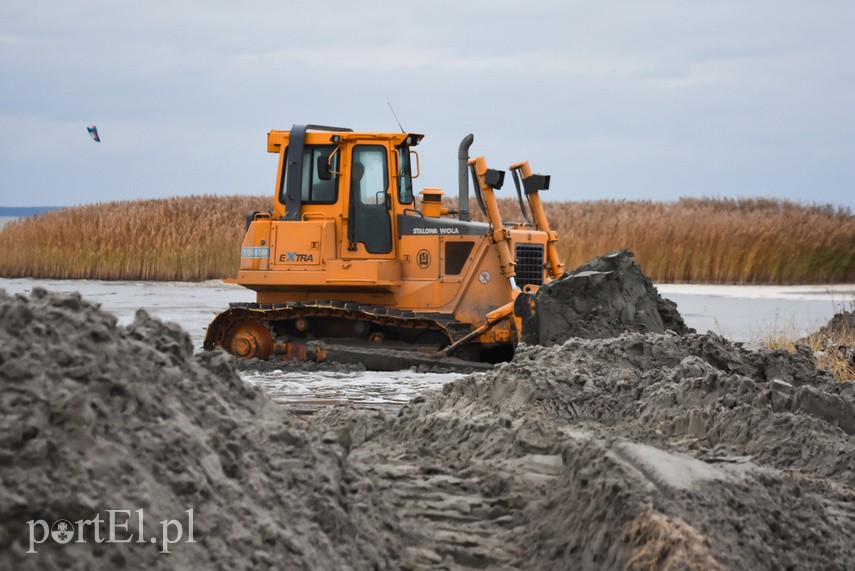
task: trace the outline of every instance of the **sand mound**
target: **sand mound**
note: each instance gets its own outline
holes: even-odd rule
[[[562,314],[553,346],[520,346],[513,361],[448,385],[440,392],[415,398],[396,415],[341,407],[326,409],[307,421],[297,420],[237,378],[231,358],[220,352],[193,355],[185,332],[140,313],[130,327],[116,327],[115,319],[77,297],[36,291],[31,298],[0,296],[0,568],[207,567],[358,568],[717,569],[847,568],[855,552],[855,383],[836,383],[816,365],[810,352],[751,351],[715,335],[689,333],[673,306],[661,299],[627,253],[603,258],[542,297],[557,304],[574,290],[582,300]],[[61,545],[49,539],[28,556],[28,520],[86,520],[110,510],[145,510],[144,535],[158,543],[96,543],[90,526],[80,542]],[[195,542],[177,541],[162,555],[161,520],[186,520],[193,508]],[[140,532],[133,516],[127,533]]]
[[[372,482],[348,462],[349,436],[316,430],[289,416],[235,374],[231,358],[222,353],[193,354],[189,336],[177,326],[160,323],[141,311],[127,328],[116,327],[116,319],[74,295],[58,295],[35,289],[31,298],[10,297],[0,290],[0,567],[7,569],[38,568],[240,568],[251,567],[301,568],[388,567],[398,551],[393,519],[372,496]],[[85,526],[81,542],[63,545],[49,539],[30,554],[28,521],[90,520],[97,516],[106,521],[108,510],[132,510],[128,529],[117,528],[117,538],[140,537],[137,510],[143,510],[145,543],[96,543],[93,525]],[[162,554],[162,521],[175,519],[183,524],[183,538]],[[193,510],[193,543],[188,543],[189,509]],[[108,537],[108,525],[101,524],[100,538]],[[119,513],[115,519],[120,525],[130,518]]]
[[[681,334],[692,332],[686,325],[678,311],[675,303],[661,297],[650,279],[642,271],[631,252],[620,250],[591,260],[561,278],[545,285],[534,295],[539,332],[538,344],[548,346],[562,343],[572,337],[591,339],[614,337],[625,332],[646,332],[663,333],[669,330]]]
[[[572,339],[558,348],[528,347],[520,350],[513,361],[482,377],[470,377],[447,386],[441,394],[404,408],[394,430],[408,449],[424,448],[423,456],[463,473],[480,473],[499,504],[519,507],[505,536],[525,550],[524,562],[538,568],[648,568],[650,563],[683,568],[842,568],[855,557],[855,548],[848,539],[855,533],[855,385],[835,383],[825,371],[817,370],[810,353],[791,354],[781,351],[748,351],[716,335],[630,334],[607,340]],[[537,462],[551,469],[535,469]]]

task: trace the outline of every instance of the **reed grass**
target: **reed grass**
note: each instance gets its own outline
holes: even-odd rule
[[[629,201],[584,201],[544,203],[550,226],[559,234],[559,252],[566,268],[571,269],[598,255],[620,248],[632,250],[644,271],[659,283],[760,284],[814,284],[855,282],[855,217],[848,209],[822,205],[803,205],[785,200],[763,199],[683,199],[675,202]],[[518,201],[503,198],[499,201],[503,219],[520,219]],[[473,203],[472,212],[479,210]]]
[[[7,277],[24,277],[69,279],[198,281],[234,275],[239,264],[239,249],[245,229],[245,215],[248,210],[267,210],[271,199],[242,196],[188,196],[166,199],[113,202],[63,209],[11,222],[0,231],[0,275]]]
[[[559,250],[568,270],[596,256],[622,247],[633,251],[645,272],[658,282],[762,284],[855,283],[855,218],[848,210],[829,206],[804,205],[780,200],[683,199],[672,203],[644,201],[593,201],[544,203],[551,226],[559,234]],[[113,202],[64,209],[12,222],[0,230],[0,276],[9,277],[169,280],[195,281],[236,275],[239,262],[239,248],[244,232],[244,214],[249,210],[269,210],[272,199],[260,196],[193,196],[154,200]],[[505,220],[520,220],[517,200],[501,199],[500,207]],[[479,212],[473,201],[471,212]]]
[[[771,349],[781,349],[792,353],[797,351],[797,345],[805,345],[810,348],[816,361],[817,367],[825,369],[831,373],[837,381],[850,381],[855,382],[855,362],[852,357],[855,347],[855,329],[846,326],[829,329],[823,328],[805,337],[800,336],[793,325],[790,324],[784,327],[774,327],[762,334],[758,340],[760,344]],[[851,312],[843,311],[844,315]]]

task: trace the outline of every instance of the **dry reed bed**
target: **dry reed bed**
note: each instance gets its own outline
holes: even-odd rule
[[[731,283],[767,284],[855,282],[855,218],[848,210],[825,206],[807,206],[776,200],[684,199],[674,203],[643,201],[591,201],[545,203],[550,223],[560,236],[559,248],[567,268],[572,268],[597,255],[622,247],[632,250],[647,274],[660,282]],[[244,231],[244,216],[247,210],[267,210],[271,206],[269,197],[235,196],[226,197],[194,196],[167,199],[108,203],[64,209],[13,222],[0,231],[0,277],[20,277],[169,280],[201,280],[235,275],[239,260],[239,247]],[[503,199],[500,204],[505,220],[520,220],[519,207],[515,200]]]
[[[544,203],[550,224],[559,234],[559,251],[567,268],[571,269],[600,254],[623,247],[633,251],[645,272],[658,282],[675,282],[733,284],[795,284],[855,282],[855,219],[849,210],[830,206],[807,206],[787,201],[767,199],[682,199],[677,202],[627,201],[589,201]],[[509,220],[520,218],[518,201],[502,198],[500,205],[503,217]]]
[[[805,337],[800,336],[793,327],[786,327],[782,329],[773,329],[760,336],[756,341],[769,348],[786,350],[795,353],[797,345],[807,345],[814,354],[818,366],[831,372],[837,380],[855,381],[855,316],[853,312],[855,305],[849,304],[853,309],[839,311],[830,322],[816,331]]]
[[[80,278],[111,280],[163,280],[196,281],[233,275],[239,263],[239,248],[244,232],[245,211],[267,209],[270,201],[254,197],[189,196],[165,199],[115,202],[68,208],[13,222],[0,231],[0,275],[5,277]]]

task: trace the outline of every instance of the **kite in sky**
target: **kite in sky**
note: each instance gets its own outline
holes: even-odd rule
[[[90,126],[92,127],[87,127],[87,131],[94,141],[99,142],[100,142],[100,139],[95,125]]]

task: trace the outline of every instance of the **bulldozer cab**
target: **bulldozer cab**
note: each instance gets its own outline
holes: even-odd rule
[[[414,206],[410,147],[418,143],[422,135],[405,134],[361,134],[342,128],[308,125],[296,126],[290,131],[271,131],[268,137],[268,151],[280,153],[277,196],[274,204],[273,219],[297,222],[317,221],[301,229],[300,235],[307,236],[299,246],[311,249],[316,240],[311,240],[320,221],[328,221],[335,228],[338,256],[342,259],[393,259],[398,255],[395,235],[397,214]],[[295,249],[291,262],[298,261],[301,257]]]

